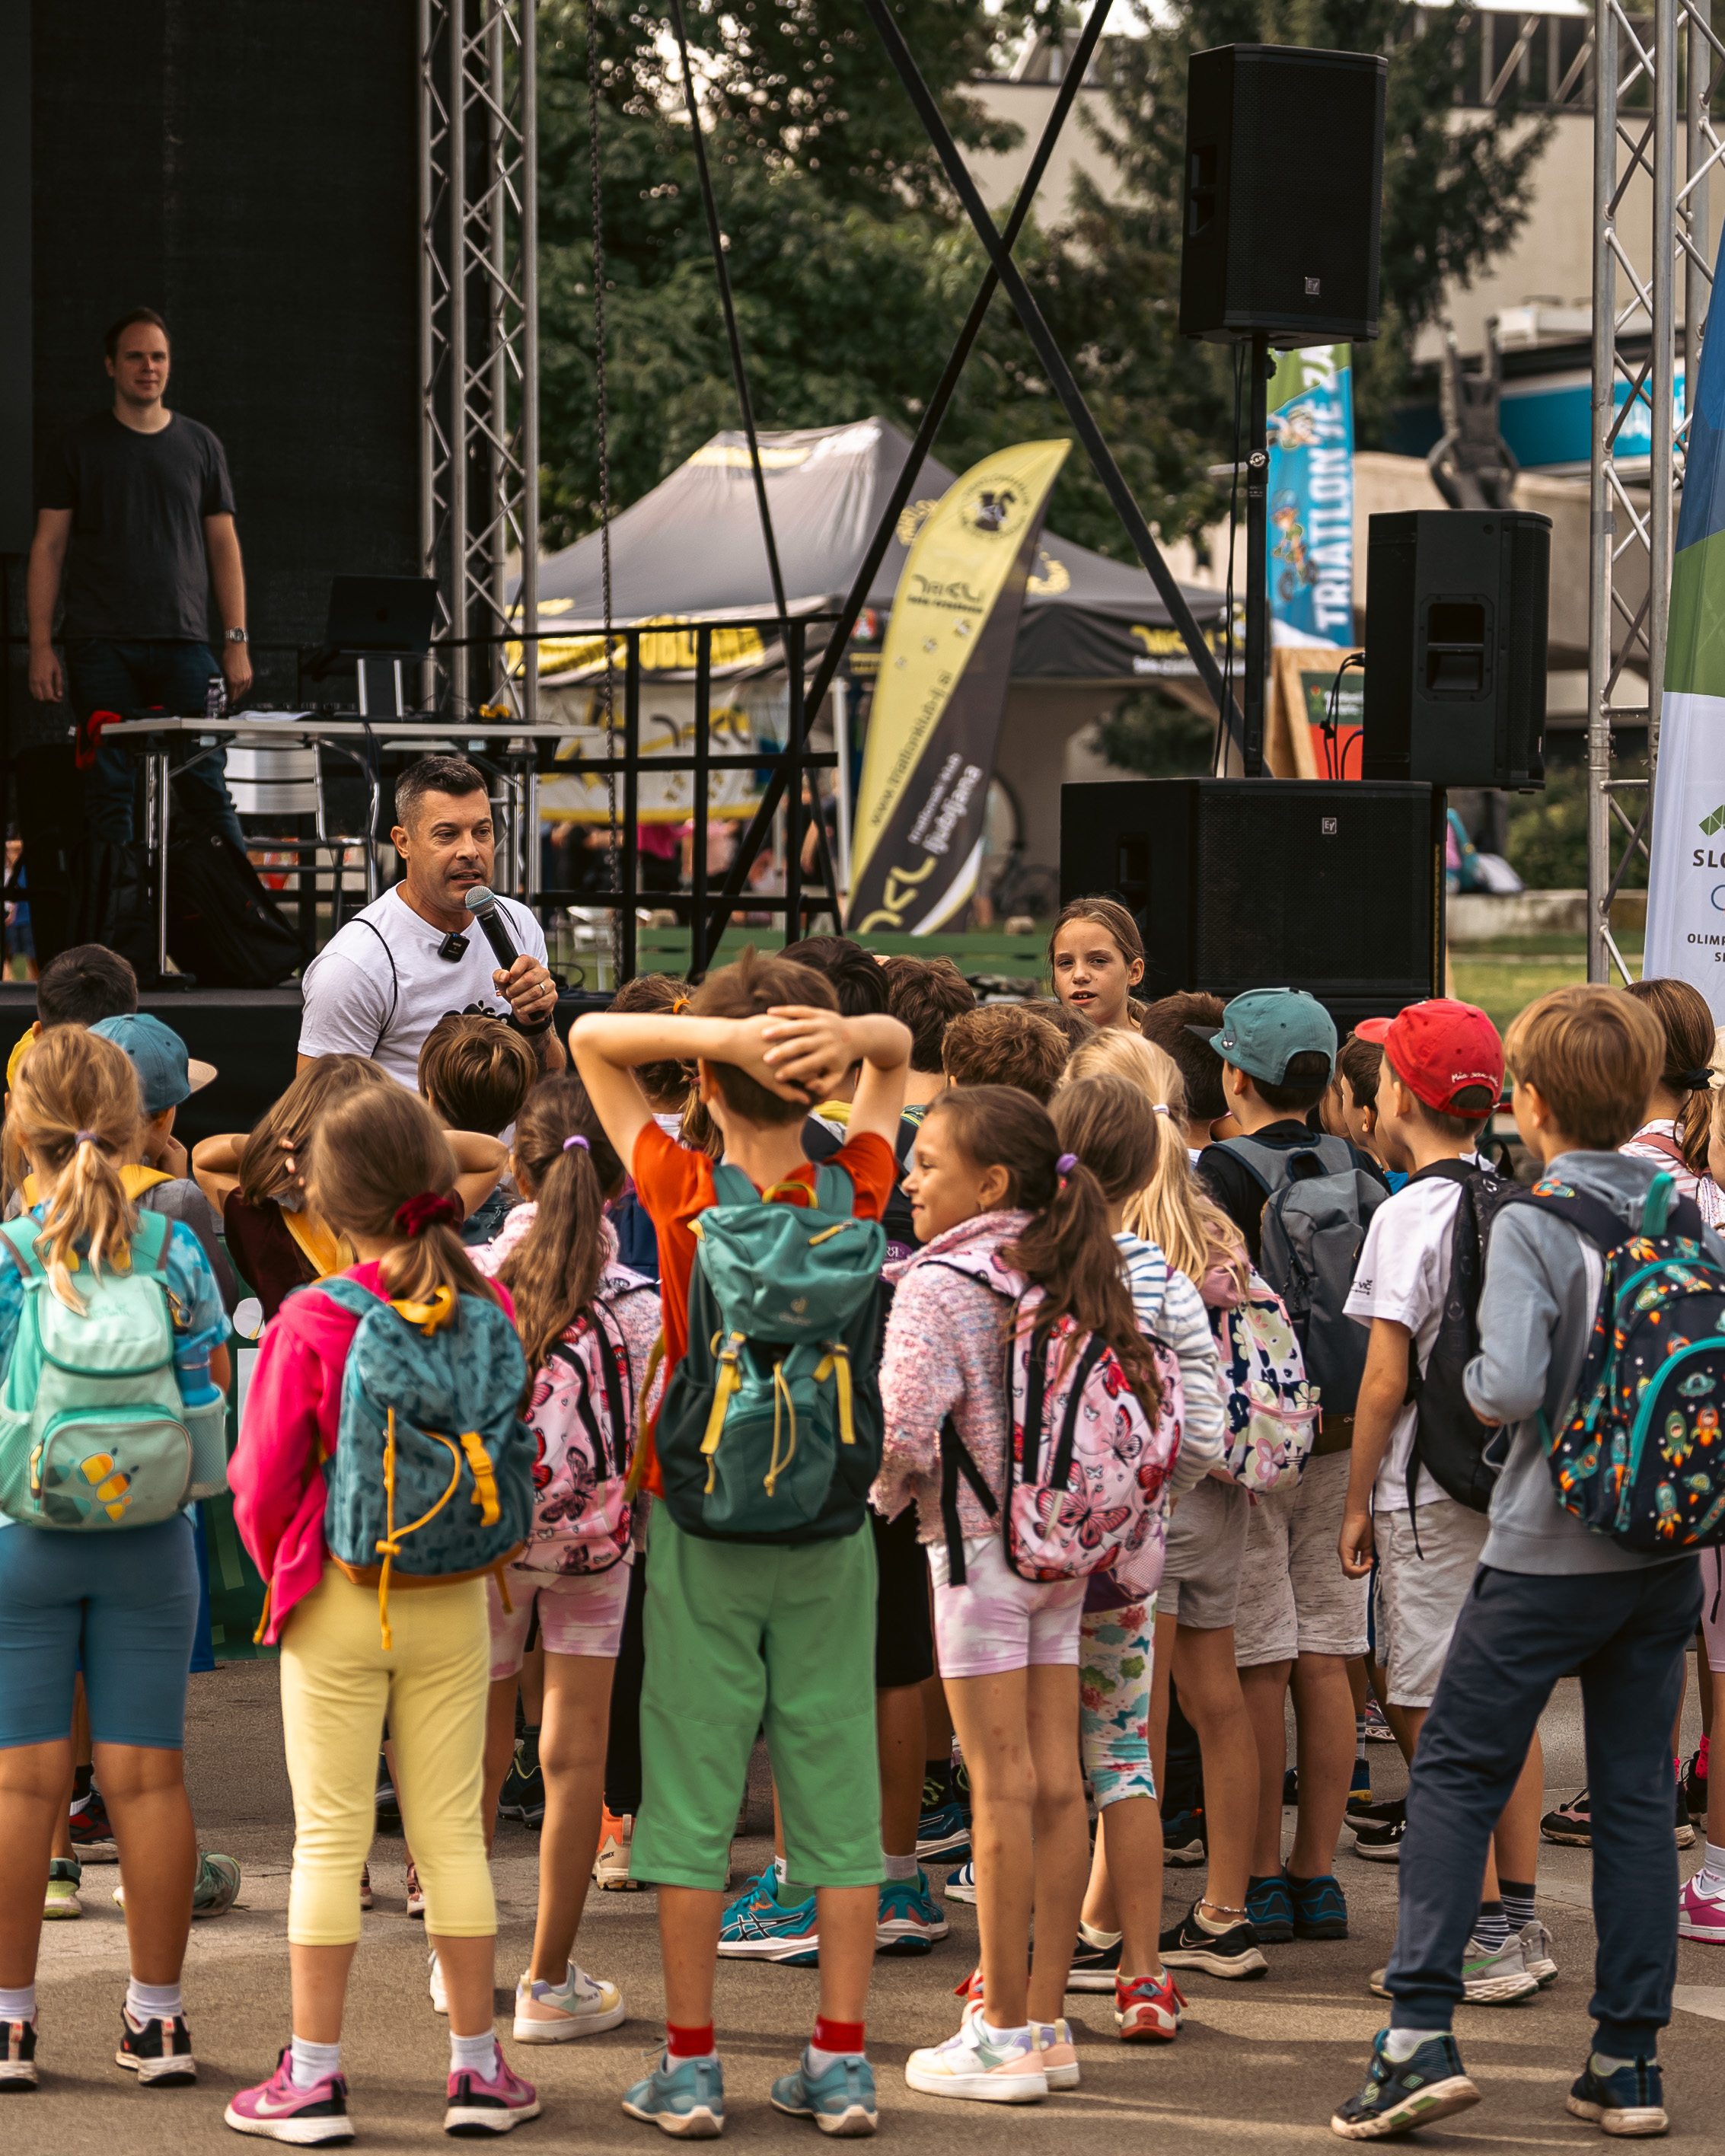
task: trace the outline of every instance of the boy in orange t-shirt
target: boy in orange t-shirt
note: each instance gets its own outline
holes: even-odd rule
[[[713,1984],[730,1841],[756,1728],[766,1723],[793,1875],[816,1884],[821,2008],[799,2068],[773,2083],[774,2106],[840,2133],[871,2133],[876,2119],[874,2076],[864,2053],[864,2013],[875,1943],[880,1854],[874,1688],[875,1559],[871,1530],[798,1546],[721,1543],[681,1532],[664,1506],[655,1507],[648,1542],[645,1673],[641,1702],[643,1799],[631,1855],[634,1876],[657,1881],[669,2039],[660,2064],[624,2098],[629,2114],[685,2136],[721,2129],[724,2093],[712,2028]],[[709,976],[683,1014],[603,1014],[582,1019],[570,1034],[570,1049],[609,1138],[629,1165],[659,1239],[667,1378],[686,1348],[693,1219],[715,1199],[711,1162],[660,1132],[629,1068],[666,1058],[697,1060],[701,1095],[726,1140],[725,1161],[779,1203],[799,1185],[812,1203],[816,1171],[801,1147],[805,1112],[861,1062],[846,1144],[827,1163],[850,1173],[856,1215],[879,1219],[898,1169],[893,1150],[911,1047],[909,1029],[887,1015],[842,1019],[824,978],[790,961],[750,954]],[[661,1489],[657,1459],[649,1459],[646,1486]]]

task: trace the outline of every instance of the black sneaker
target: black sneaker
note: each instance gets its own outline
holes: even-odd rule
[[[1286,1872],[1249,1877],[1246,1906],[1249,1921],[1260,1943],[1290,1943],[1295,1936],[1293,1897]]]
[[[37,2032],[34,2019],[25,2020],[0,2020],[0,2095],[31,2091],[38,2086],[39,2077],[34,2057]]]
[[[1380,1825],[1405,1818],[1405,1798],[1382,1800],[1374,1804],[1368,1798],[1358,1799],[1351,1794],[1344,1812],[1345,1823],[1351,1828]]]
[[[1656,2061],[1639,2056],[1605,2077],[1594,2071],[1591,2056],[1566,2099],[1566,2108],[1572,2115],[1599,2124],[1608,2134],[1629,2137],[1661,2135],[1668,2129],[1668,2118],[1663,2105],[1661,2070]]]
[[[375,1796],[376,1830],[385,1833],[399,1833],[402,1830],[402,1820],[398,1799],[391,1778],[386,1757],[380,1753],[377,1765],[378,1779]]]
[[[1163,1822],[1164,1862],[1182,1866],[1192,1866],[1207,1862],[1207,1843],[1202,1810],[1194,1807],[1166,1816]]]
[[[1106,1948],[1092,1945],[1080,1934],[1074,1948],[1070,1974],[1065,1988],[1068,1992],[1089,1992],[1114,1994],[1116,1977],[1121,1966],[1122,1939],[1117,1938]]]
[[[1589,1790],[1584,1786],[1574,1799],[1542,1817],[1540,1826],[1541,1837],[1560,1845],[1591,1847],[1590,1808]]]
[[[1221,1933],[1214,1933],[1199,1923],[1196,1914],[1200,1904],[1195,1902],[1184,1919],[1163,1933],[1159,1940],[1160,1958],[1166,1965],[1176,1968],[1194,1968],[1217,1977],[1235,1979],[1258,1978],[1269,1968],[1250,1922],[1242,1919]]]
[[[72,1804],[69,1819],[69,1830],[74,1855],[82,1863],[115,1861],[117,1858],[117,1845],[100,1792],[93,1781],[86,1796]]]
[[[1396,1815],[1355,1828],[1355,1854],[1363,1860],[1377,1861],[1399,1862],[1401,1847],[1406,1832],[1405,1804],[1399,1801],[1393,1809]]]
[[[1708,1776],[1700,1771],[1700,1751],[1698,1748],[1684,1765],[1682,1784],[1686,1808],[1691,1819],[1703,1822],[1708,1809]]]
[[[1363,2087],[1333,2113],[1330,2126],[1337,2135],[1352,2139],[1384,2138],[1403,2133],[1472,2106],[1479,2101],[1479,2091],[1465,2073],[1453,2036],[1446,2033],[1431,2035],[1404,2063],[1393,2064],[1384,2055],[1388,2030],[1378,2032]]]
[[[184,2015],[168,2020],[156,2017],[140,2023],[123,2008],[121,2043],[116,2055],[117,2065],[136,2074],[141,2086],[177,2087],[195,2084],[198,2074]]]
[[[499,1810],[502,1816],[516,1818],[531,1827],[542,1825],[545,1810],[545,1789],[536,1738],[530,1748],[527,1738],[519,1739],[500,1794]]]
[[[1293,1907],[1293,1936],[1303,1940],[1341,1940],[1348,1938],[1348,1909],[1343,1889],[1333,1875],[1318,1875],[1310,1878],[1289,1881]]]
[[[1697,1831],[1690,1815],[1681,1775],[1674,1775],[1674,1823],[1676,1844],[1679,1849],[1686,1849],[1693,1845]]]

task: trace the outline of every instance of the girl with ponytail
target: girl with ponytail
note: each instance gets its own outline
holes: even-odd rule
[[[967,1578],[953,1586],[943,1513],[942,1431],[949,1418],[998,1509],[1004,1496],[1009,1409],[1003,1325],[1015,1306],[1007,1267],[1044,1289],[1038,1319],[1061,1319],[1105,1341],[1153,1421],[1159,1395],[1154,1355],[1138,1327],[1109,1225],[1107,1200],[1095,1173],[1062,1147],[1047,1109],[1013,1087],[951,1089],[932,1103],[918,1134],[906,1185],[921,1250],[886,1271],[896,1286],[880,1375],[886,1429],[882,1469],[872,1502],[890,1519],[914,1498],[934,1584],[938,1663],[970,1777],[981,1957],[979,2000],[955,2038],[913,2055],[906,2071],[911,2086],[928,2093],[1017,2102],[1076,2082],[1078,2061],[1061,2012],[1090,1861],[1076,1736],[1084,1579],[1024,1580],[1008,1565],[995,1517],[962,1476],[946,1493],[962,1537]],[[973,1272],[978,1261],[1003,1275],[999,1295]],[[1027,1987],[1033,1904],[1035,1948]]]
[[[614,2027],[624,2017],[617,1987],[585,1974],[572,1959],[574,1942],[603,1830],[626,1846],[629,1829],[623,1818],[605,1819],[603,1800],[614,1673],[629,1612],[635,1554],[624,1486],[636,1417],[661,1318],[655,1284],[618,1263],[618,1240],[604,1209],[622,1188],[625,1173],[578,1076],[567,1072],[542,1081],[529,1096],[516,1123],[511,1170],[524,1197],[495,1241],[472,1252],[476,1264],[508,1286],[531,1378],[524,1412],[537,1449],[534,1537],[504,1577],[510,1610],[494,1581],[490,1584],[490,1685],[484,1814],[489,1834],[513,1753],[515,1692],[530,1631],[544,1644],[544,1702],[537,1747],[545,1791],[537,1918],[531,1963],[516,1989],[515,2032],[520,2041],[550,2042]],[[619,1799],[631,1815],[639,1800],[633,1792]],[[632,1623],[638,1639],[641,1614],[638,1594]],[[638,1715],[638,1697],[618,1705]]]
[[[200,1594],[193,1527],[187,1512],[127,1527],[126,1475],[111,1457],[112,1482],[93,1477],[114,1531],[56,1532],[0,1514],[0,1745],[7,1759],[0,1825],[12,1887],[3,1914],[9,1945],[0,1961],[0,2087],[36,2085],[34,1968],[44,1879],[67,1882],[55,1913],[78,1914],[76,1861],[49,1858],[73,1781],[72,1713],[80,1653],[96,1772],[118,1841],[131,1964],[118,2062],[148,2082],[172,2087],[198,2077],[181,1997],[181,1974],[199,1859],[182,1774],[184,1705]],[[37,1203],[8,1229],[0,1259],[0,1367],[10,1367],[23,1319],[26,1272],[39,1257],[47,1280],[36,1290],[80,1317],[90,1315],[90,1283],[143,1269],[160,1223],[163,1238],[152,1266],[165,1285],[177,1389],[188,1410],[218,1404],[229,1379],[226,1317],[208,1261],[189,1227],[157,1216],[143,1229],[119,1173],[136,1147],[143,1116],[134,1066],[119,1045],[69,1024],[39,1035],[13,1076],[5,1137],[8,1166],[14,1182],[33,1173]],[[10,1426],[8,1447],[30,1441],[28,1417]],[[78,1463],[87,1476],[100,1454]]]
[[[300,2143],[352,2137],[339,2052],[347,1982],[361,1927],[361,1879],[374,1828],[374,1765],[387,1714],[404,1826],[424,1895],[433,2005],[450,2019],[446,2131],[504,2130],[539,2112],[536,2094],[502,2056],[492,2032],[496,1916],[480,1817],[490,1655],[485,1574],[396,1574],[382,1631],[379,1586],[361,1584],[328,1554],[324,1522],[344,1425],[361,1435],[384,1410],[348,1398],[348,1364],[362,1321],[331,1279],[290,1294],[265,1329],[229,1474],[239,1532],[270,1587],[259,1640],[279,1641],[284,1736],[297,1824],[288,1912],[293,1995],[292,2041],[267,2082],[237,2094],[225,2116],[238,2130]],[[480,1372],[496,1369],[495,1302],[514,1321],[508,1291],[483,1277],[460,1240],[456,1156],[421,1098],[388,1082],[352,1086],[324,1104],[303,1166],[309,1204],[357,1255],[341,1276],[406,1320],[389,1351],[411,1395],[413,1341],[448,1329],[448,1362],[471,1392]],[[455,1414],[483,1416],[494,1404],[463,1396],[453,1401]],[[480,1436],[459,1419],[445,1442],[460,1436],[470,1462]],[[484,1502],[477,1470],[457,1506]],[[520,1358],[509,1342],[509,1389],[519,1383]],[[494,1520],[505,1467],[500,1454],[492,1486]],[[526,1512],[519,1486],[503,1494]]]

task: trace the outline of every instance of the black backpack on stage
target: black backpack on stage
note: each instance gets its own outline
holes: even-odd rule
[[[187,826],[169,834],[167,946],[177,964],[207,988],[270,988],[281,984],[306,961],[299,939],[243,851],[221,831]]]

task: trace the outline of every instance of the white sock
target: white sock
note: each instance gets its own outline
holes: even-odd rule
[[[290,2058],[290,2079],[296,2088],[308,2091],[323,2079],[340,2072],[341,2042],[328,2044],[315,2043],[294,2036],[291,2042]]]
[[[776,1886],[782,1887],[785,1884],[788,1877],[788,1858],[782,1856],[775,1856],[773,1866]]]
[[[1122,1936],[1119,1931],[1109,1931],[1081,1921],[1079,1928],[1081,1936],[1085,1943],[1095,1948],[1106,1949],[1112,1947],[1119,1943]]]
[[[1393,2064],[1404,2063],[1412,2057],[1422,2045],[1443,2032],[1428,2030],[1392,2027],[1386,2034],[1384,2047],[1384,2056]]]
[[[883,1877],[886,1881],[915,1878],[918,1876],[920,1866],[914,1851],[907,1856],[894,1856],[882,1850]]]
[[[145,1985],[132,1977],[128,1984],[125,2006],[135,2021],[144,2023],[154,2019],[171,2021],[184,2014],[181,1983],[159,1986]]]
[[[1702,1871],[1708,1875],[1712,1881],[1725,1888],[1725,1849],[1709,1841],[1706,1845]]]
[[[474,2036],[462,2036],[450,2032],[450,2072],[454,2074],[465,2071],[473,2072],[486,2082],[495,2079],[499,2070],[500,2055],[494,2031],[489,2030]]]
[[[992,2046],[999,2046],[1019,2041],[1029,2044],[1032,2040],[1032,2028],[1028,2023],[1014,2028],[998,2029],[988,2024],[983,2016],[978,2015],[976,2024],[984,2041]]]
[[[864,2056],[862,2053],[838,2053],[818,2047],[811,2041],[805,2047],[805,2067],[809,2075],[818,2076],[824,2072],[836,2061],[846,2056]]]
[[[13,1989],[0,1988],[0,2021],[27,2022],[33,2020],[37,2012],[35,1987],[33,1983],[27,1986]]]

